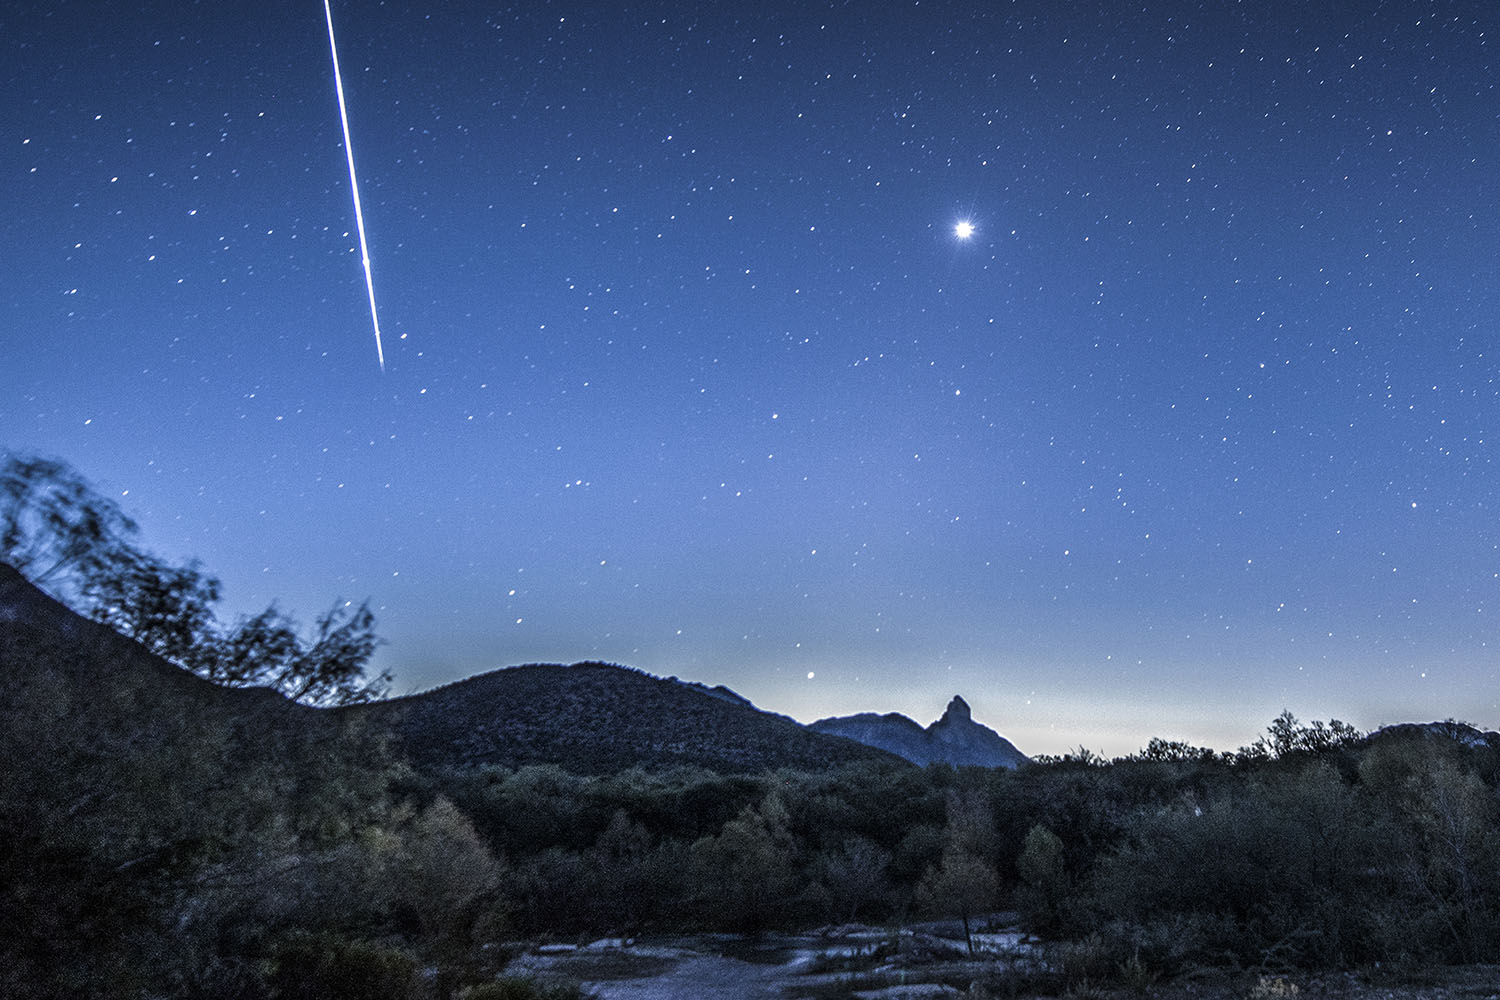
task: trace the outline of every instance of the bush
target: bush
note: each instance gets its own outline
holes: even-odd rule
[[[524,976],[506,976],[494,982],[466,988],[459,993],[458,1000],[588,1000],[593,995],[586,992],[576,983],[554,980],[545,980]]]
[[[1240,963],[1310,968],[1384,959],[1373,931],[1390,897],[1389,835],[1380,815],[1367,810],[1331,767],[1315,764],[1265,780],[1257,780],[1194,811],[1179,809],[1139,818],[1131,845],[1101,859],[1093,871],[1088,900],[1099,917],[1144,927],[1167,918],[1193,918],[1198,928],[1200,954],[1171,957],[1215,962],[1231,956]]]
[[[1016,896],[1022,927],[1029,933],[1044,937],[1055,936],[1063,930],[1065,900],[1069,891],[1068,877],[1065,868],[1063,843],[1050,829],[1037,823],[1028,833],[1016,867],[1022,881]]]
[[[413,1000],[416,996],[416,962],[403,952],[329,934],[297,934],[285,940],[276,948],[268,984],[275,1000]]]

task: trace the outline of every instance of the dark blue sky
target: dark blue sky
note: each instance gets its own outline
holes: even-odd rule
[[[308,620],[336,597],[371,598],[389,643],[379,654],[403,693],[511,663],[598,658],[728,686],[794,718],[890,709],[929,722],[956,691],[1028,753],[1087,746],[1125,753],[1155,734],[1229,748],[1249,741],[1280,709],[1361,725],[1452,716],[1500,725],[1497,339],[1500,115],[1494,58],[1500,12],[1490,3],[1190,3],[489,4],[333,4],[388,363],[378,370],[320,3],[12,3],[0,17],[4,103],[0,446],[66,458],[138,516],[146,543],[171,558],[198,556],[225,581],[229,617],[276,599]]]

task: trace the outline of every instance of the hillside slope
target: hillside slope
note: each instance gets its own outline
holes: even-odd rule
[[[112,726],[149,728],[159,720],[152,715],[188,713],[222,722],[257,720],[304,721],[318,716],[317,711],[294,703],[268,688],[227,688],[210,682],[149,652],[144,647],[103,625],[84,618],[36,587],[11,566],[0,563],[0,691],[45,684],[66,700],[71,714],[96,711],[110,715]]]
[[[390,729],[413,762],[422,767],[555,764],[579,774],[613,773],[635,766],[653,768],[692,764],[724,772],[750,772],[783,767],[817,771],[859,760],[891,762],[890,754],[843,738],[811,732],[792,721],[695,686],[608,664],[582,663],[571,665],[528,665],[493,671],[413,696],[337,710]]]

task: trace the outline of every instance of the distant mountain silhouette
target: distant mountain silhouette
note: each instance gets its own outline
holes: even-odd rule
[[[893,762],[892,755],[854,741],[807,730],[790,719],[757,710],[734,692],[650,676],[637,670],[601,663],[582,663],[571,665],[528,665],[489,672],[416,695],[335,710],[391,730],[417,767],[520,766],[530,764],[555,764],[579,774],[613,773],[635,766],[651,768],[690,764],[733,774],[781,767],[817,771],[860,760]]]
[[[840,736],[891,752],[919,765],[941,762],[956,766],[1017,767],[1030,759],[992,729],[972,720],[970,708],[961,697],[955,696],[940,719],[924,729],[908,717],[895,713],[883,714],[863,713],[845,717],[828,718],[811,723],[808,728],[816,732]]]
[[[951,711],[929,731],[947,749],[947,756],[920,755],[825,728],[837,719],[805,728],[787,717],[761,711],[730,689],[655,677],[633,669],[598,663],[522,666],[491,672],[408,697],[336,709],[318,709],[296,704],[271,689],[221,687],[154,655],[139,644],[81,616],[37,588],[13,568],[0,563],[0,698],[47,689],[68,706],[69,726],[134,740],[131,734],[216,724],[229,731],[297,742],[356,723],[371,734],[390,733],[396,749],[423,768],[555,764],[576,773],[611,773],[634,767],[699,766],[730,774],[781,768],[818,771],[857,761],[952,759],[972,764],[985,735],[1009,748],[998,736]],[[910,720],[895,716],[903,724],[924,735]]]

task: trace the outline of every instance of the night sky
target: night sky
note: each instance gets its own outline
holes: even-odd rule
[[[764,708],[804,720],[871,709],[932,721],[955,692],[1025,752],[1132,751],[1156,735],[1230,749],[1251,741],[1280,710],[1372,726],[1453,717],[1500,726],[1500,343],[1498,7],[1474,3],[609,3],[333,3],[387,364],[378,368],[322,6],[320,2],[19,2],[1,12],[0,446],[67,459],[140,521],[143,544],[174,560],[196,556],[225,582],[227,620],[276,600],[306,622],[337,598],[372,599],[398,694],[514,663],[599,659],[734,688]]]

